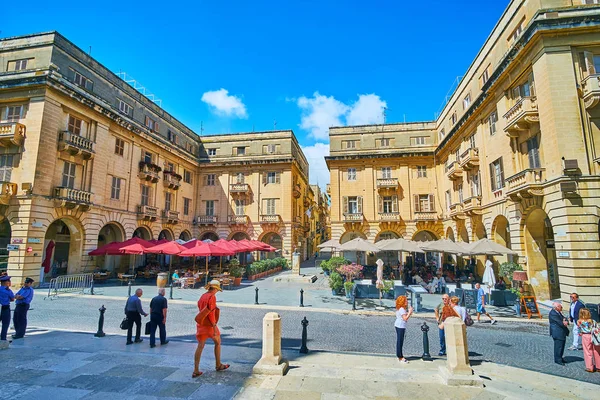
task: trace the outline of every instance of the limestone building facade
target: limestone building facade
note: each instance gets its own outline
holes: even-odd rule
[[[512,0],[437,119],[430,122],[330,128],[331,153],[327,160],[331,178],[331,236],[343,242],[359,235],[373,241],[396,236],[419,240],[444,238],[466,242],[488,237],[519,252],[516,260],[528,273],[529,283],[539,299],[560,298],[568,302],[569,293],[577,292],[588,302],[600,302],[600,8],[597,1],[553,0]],[[478,260],[480,275],[484,268]]]
[[[88,252],[103,244],[137,236],[145,239],[244,238],[262,240],[281,250],[282,256],[290,258],[295,248],[306,254],[310,226],[305,219],[306,201],[309,192],[308,164],[292,131],[259,132],[201,137],[58,33],[50,32],[0,40],[0,180],[2,187],[0,198],[0,267],[6,267],[17,285],[26,275],[39,281],[42,265],[46,266],[46,276],[92,271],[96,266],[112,271],[126,271],[132,261],[127,257],[88,257]]]

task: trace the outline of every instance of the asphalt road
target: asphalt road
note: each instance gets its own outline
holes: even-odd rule
[[[484,360],[600,384],[600,373],[590,374],[584,371],[583,355],[581,351],[574,352],[566,351],[567,366],[559,366],[553,363],[552,350],[553,344],[544,327],[535,327],[525,322],[502,322],[492,326],[487,323],[478,324],[468,328],[467,333],[471,360],[475,363]],[[394,317],[351,315],[317,312],[278,311],[282,318],[282,348],[299,348],[302,330],[301,321],[305,316],[309,319],[308,332],[308,346],[309,350],[387,354],[395,354]],[[64,297],[53,300],[44,300],[40,298],[35,300],[29,315],[29,326],[80,331],[96,331],[98,321],[98,308],[104,304],[106,308],[104,331],[108,334],[124,334],[118,327],[123,317],[124,301],[70,297]],[[224,345],[261,347],[262,319],[267,310],[261,309],[225,307],[221,310],[220,327]],[[195,341],[195,328],[194,317],[197,312],[196,305],[170,304],[167,324],[167,333],[170,340]],[[424,320],[413,317],[409,322],[404,349],[404,355],[418,357],[423,353],[423,336],[420,327]],[[435,357],[439,350],[438,328],[428,319],[430,352]],[[149,306],[144,302],[145,311]]]

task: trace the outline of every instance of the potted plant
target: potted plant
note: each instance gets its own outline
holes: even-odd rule
[[[353,294],[354,283],[350,281],[346,281],[343,285],[345,290],[345,294],[347,298],[351,299]]]
[[[383,282],[384,284],[382,289],[381,289],[383,294],[385,298],[392,298],[393,300],[394,294],[394,284],[393,280],[384,280]]]
[[[513,282],[513,272],[518,271],[523,271],[523,270],[522,266],[514,262],[510,261],[508,262],[502,263],[499,268],[499,275],[504,278],[507,278],[511,283],[511,287],[515,286]]]
[[[334,272],[330,275],[329,280],[329,285],[332,290],[332,295],[337,295],[344,285],[343,284],[343,280],[341,275],[335,272]]]
[[[516,296],[516,299],[513,306],[517,317],[521,317],[521,298],[523,295],[520,288],[511,288],[510,291],[512,293]]]
[[[230,266],[230,275],[234,278],[233,285],[236,286],[240,286],[241,284],[242,277],[243,273],[243,269],[239,266],[239,261],[236,259],[232,259],[229,264]]]

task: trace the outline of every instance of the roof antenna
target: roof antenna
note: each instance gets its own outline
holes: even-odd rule
[[[200,132],[201,132],[200,136],[202,136],[204,131],[203,125],[203,121],[201,121],[201,127]]]
[[[275,119],[273,123],[274,127],[274,130],[276,130],[277,122]]]

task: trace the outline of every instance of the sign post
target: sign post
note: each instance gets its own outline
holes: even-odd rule
[[[523,296],[521,299],[521,303],[522,307],[524,307],[529,319],[530,319],[533,314],[537,314],[537,315],[541,320],[541,314],[539,310],[535,296]]]

